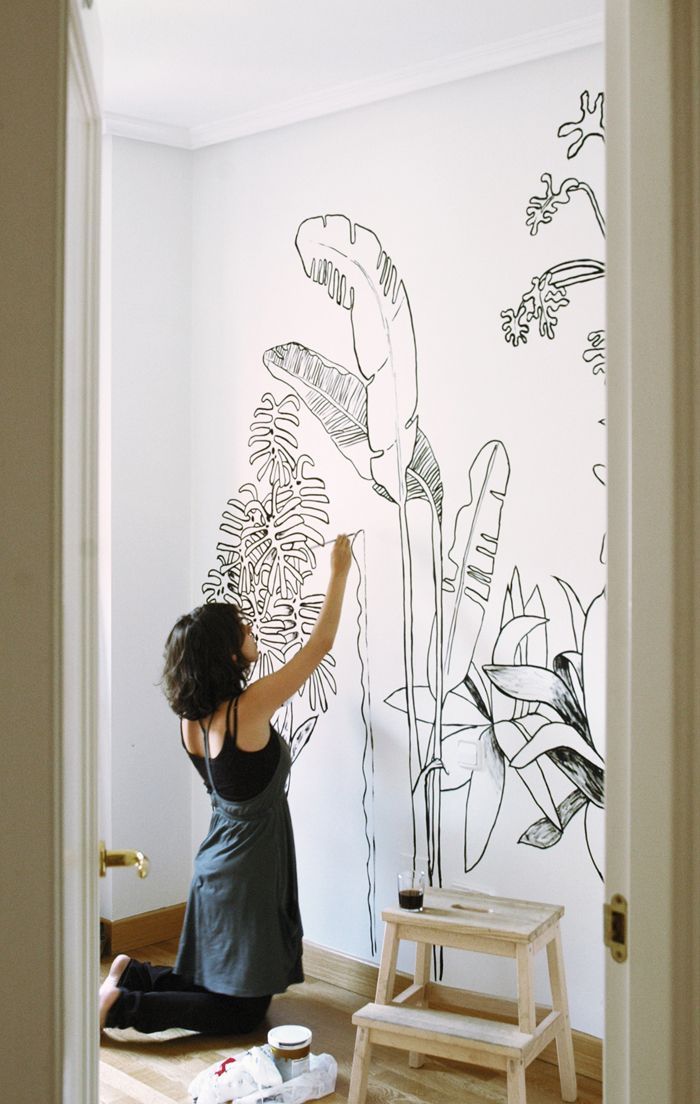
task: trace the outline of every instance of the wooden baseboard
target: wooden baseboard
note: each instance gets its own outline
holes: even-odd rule
[[[182,903],[113,921],[103,919],[104,942],[106,954],[117,954],[138,948],[179,938],[184,918],[185,904]]]
[[[306,973],[318,979],[359,994],[372,1000],[375,994],[378,970],[376,965],[304,940],[304,968]],[[437,997],[436,1006],[450,1009],[450,993],[459,994],[459,1005],[456,999],[452,1005],[467,1014],[517,1023],[517,1006],[514,1000],[459,990],[452,990],[447,985],[431,986],[433,998]],[[603,1042],[600,1038],[573,1030],[572,1035],[577,1075],[588,1077],[602,1083]],[[557,1064],[556,1049],[554,1042],[538,1055],[541,1060]],[[407,974],[397,973],[395,995],[407,987],[413,979]],[[537,1005],[538,1021],[550,1009]],[[465,1008],[465,996],[469,1003]]]
[[[115,954],[179,938],[186,908],[183,903],[114,921],[103,920],[106,938],[106,953]],[[377,965],[304,940],[304,970],[311,976],[372,1000],[375,995],[378,971]],[[516,1001],[472,992],[466,993],[441,985],[433,987],[438,1005],[450,1008],[450,992],[459,993],[461,1010],[469,1014],[517,1023]],[[572,1031],[577,1074],[602,1082],[603,1043],[601,1039],[578,1031]],[[555,1044],[551,1044],[538,1057],[553,1064],[557,1063]],[[413,979],[407,974],[397,973],[395,993],[402,991]],[[538,1019],[546,1014],[545,1006],[537,1006]],[[464,1003],[465,995],[468,999],[468,1008]]]

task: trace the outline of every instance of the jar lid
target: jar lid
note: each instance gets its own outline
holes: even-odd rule
[[[312,1030],[300,1025],[282,1025],[271,1029],[268,1033],[268,1044],[281,1051],[287,1050],[296,1050],[310,1044],[312,1037]]]

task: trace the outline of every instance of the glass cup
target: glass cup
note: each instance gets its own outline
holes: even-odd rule
[[[425,886],[425,872],[417,870],[409,870],[398,873],[398,892],[399,906],[403,909],[414,911],[423,911],[423,905]]]

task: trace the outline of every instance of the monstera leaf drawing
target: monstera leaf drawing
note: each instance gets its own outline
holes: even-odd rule
[[[327,288],[329,296],[339,305],[350,312],[355,352],[359,369],[367,383],[367,435],[372,458],[370,462],[373,480],[397,502],[405,502],[407,497],[405,473],[413,455],[417,431],[417,393],[415,337],[410,307],[403,282],[374,232],[339,214],[309,218],[300,224],[295,242],[307,277]]]

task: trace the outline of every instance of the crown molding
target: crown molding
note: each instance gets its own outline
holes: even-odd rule
[[[380,76],[342,84],[253,111],[240,113],[219,121],[186,128],[109,114],[105,116],[107,133],[190,149],[198,149],[433,87],[604,42],[604,18],[594,15],[485,46],[385,73]]]
[[[113,136],[124,137],[174,147],[192,150],[194,148],[191,129],[184,126],[177,126],[141,118],[106,112],[103,116],[103,133]]]

